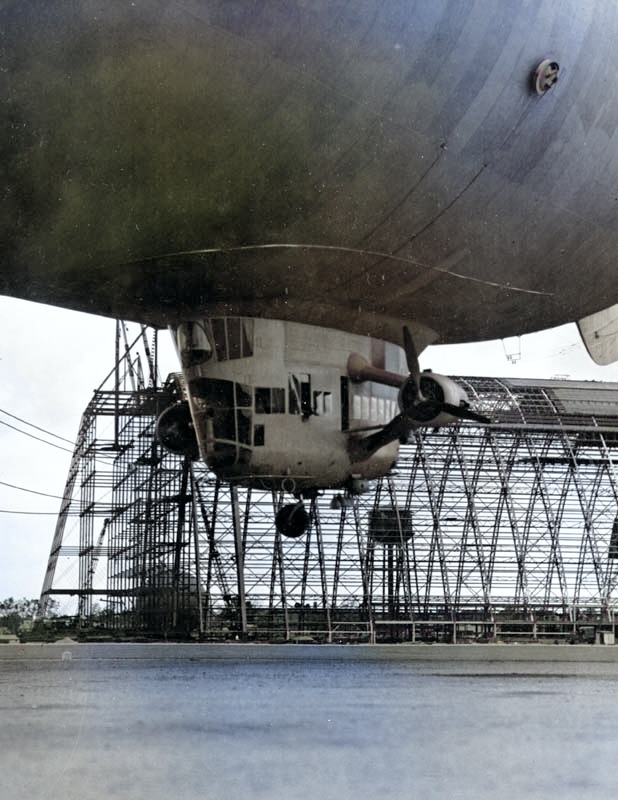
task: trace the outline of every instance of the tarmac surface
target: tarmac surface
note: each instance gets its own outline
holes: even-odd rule
[[[66,641],[51,645],[7,645],[0,648],[0,793],[1,800],[110,800],[114,799],[287,800],[363,800],[386,799],[511,800],[603,800],[616,797],[615,755],[618,750],[618,647],[539,645],[389,645],[363,646],[211,644],[79,644]]]

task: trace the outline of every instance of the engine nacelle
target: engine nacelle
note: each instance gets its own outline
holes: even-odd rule
[[[190,457],[192,459],[197,459],[199,455],[197,439],[188,402],[182,401],[170,406],[162,412],[157,421],[156,428],[156,435],[161,445],[174,454]]]
[[[422,372],[419,380],[421,397],[419,398],[416,384],[412,377],[408,378],[401,387],[399,394],[399,405],[402,412],[420,426],[439,427],[453,423],[458,417],[444,409],[444,405],[459,408],[467,408],[469,404],[469,399],[466,393],[459,384],[448,377],[429,371]]]

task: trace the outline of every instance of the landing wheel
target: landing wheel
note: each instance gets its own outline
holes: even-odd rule
[[[275,521],[277,530],[284,536],[291,538],[297,538],[303,535],[309,528],[310,518],[301,500],[294,504],[289,504],[282,507],[276,514]]]

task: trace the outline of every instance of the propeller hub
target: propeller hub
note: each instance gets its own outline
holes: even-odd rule
[[[415,410],[420,400],[422,399],[415,379],[410,375],[405,381],[401,387],[399,394],[399,405],[402,412],[408,416],[414,416]]]
[[[415,422],[422,423],[427,423],[437,418],[443,410],[442,404],[432,400],[425,400],[418,402],[409,415]]]

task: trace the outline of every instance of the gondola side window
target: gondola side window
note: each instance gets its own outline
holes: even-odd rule
[[[238,441],[242,444],[251,445],[251,434],[252,416],[249,410],[236,409]]]
[[[333,409],[332,396],[332,392],[322,391],[313,391],[313,413],[319,416],[331,415]]]
[[[236,394],[236,405],[239,407],[243,407],[250,408],[252,404],[252,398],[251,387],[244,384],[237,383],[235,384]]]
[[[256,387],[255,392],[255,410],[257,414],[279,414],[285,412],[285,390],[282,388]]]
[[[300,414],[306,420],[313,414],[312,404],[310,375],[304,373],[290,373],[288,381],[288,410],[290,414]]]

